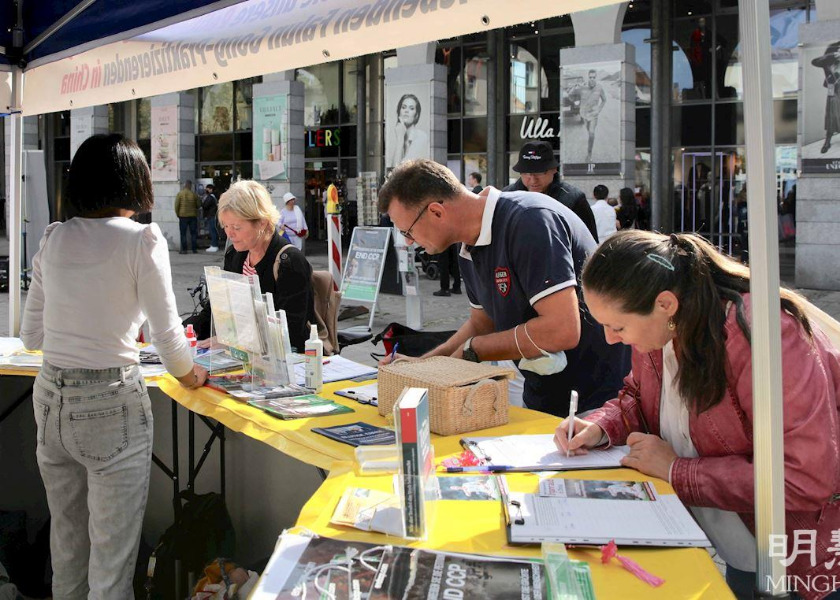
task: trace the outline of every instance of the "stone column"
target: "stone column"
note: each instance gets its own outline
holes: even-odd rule
[[[801,171],[797,182],[796,217],[795,286],[802,288],[840,290],[840,271],[837,267],[840,262],[840,203],[838,199],[837,190],[840,185],[840,158],[835,168],[822,173],[805,173]],[[808,46],[826,46],[838,40],[840,28],[840,4],[833,0],[817,0],[817,21],[799,27],[799,40],[807,40]],[[798,154],[801,168],[805,126],[803,115],[803,105],[814,106],[814,102],[808,103],[807,95],[820,94],[821,90],[808,89],[800,92],[798,127]],[[811,56],[800,46],[800,81],[804,82],[805,70],[816,69],[810,63]],[[833,146],[840,144],[840,135],[834,133]],[[817,109],[822,114],[825,100],[823,98]]]
[[[151,107],[154,114],[154,108],[177,107],[177,181],[155,181],[153,176],[153,183],[155,198],[155,204],[152,214],[153,221],[158,224],[171,250],[177,250],[180,246],[179,223],[174,211],[174,198],[187,180],[195,181],[196,175],[195,121],[196,99],[194,95],[186,92],[178,92],[151,97]],[[151,132],[152,140],[160,133],[159,126],[152,117]],[[153,154],[152,158],[153,168],[156,158]]]
[[[70,155],[72,159],[80,145],[87,139],[93,135],[98,134],[106,134],[109,132],[108,109],[108,105],[100,105],[96,106],[71,110],[71,142]]]
[[[431,89],[430,98],[419,98],[422,111],[430,111],[430,159],[445,165],[447,161],[447,106],[446,101],[447,95],[446,66],[435,64],[434,59],[436,46],[433,42],[397,49],[398,67],[385,70],[385,94],[386,102],[383,119],[386,123],[392,122],[392,114],[397,108],[387,104],[389,96],[388,87],[410,84],[428,84]],[[386,156],[388,151],[389,136],[386,134],[384,141]]]
[[[288,180],[271,180],[262,182],[269,190],[273,200],[279,209],[283,208],[282,196],[290,190],[298,199],[298,205],[304,210],[305,190],[305,158],[304,103],[304,82],[296,81],[294,69],[263,76],[263,83],[253,85],[253,97],[256,104],[256,98],[279,95],[288,95],[287,107],[289,123],[288,138]],[[254,131],[255,137],[259,133]]]

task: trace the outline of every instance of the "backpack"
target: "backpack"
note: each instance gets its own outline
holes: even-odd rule
[[[150,559],[150,575],[151,581],[147,581],[147,590],[155,589],[155,597],[171,597],[177,575],[175,565],[180,560],[181,568],[188,572],[201,573],[206,564],[217,557],[233,556],[235,548],[235,531],[223,497],[218,493],[198,494],[188,490],[181,493],[179,501],[186,500],[176,520],[162,535]]]

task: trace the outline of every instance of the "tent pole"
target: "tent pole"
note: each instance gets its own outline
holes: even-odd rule
[[[768,0],[739,0],[741,46],[743,50],[744,116],[746,138],[747,176],[750,194],[748,219],[750,224],[749,254],[751,260],[752,360],[755,502],[755,528],[757,548],[756,590],[767,596],[784,596],[786,569],[779,559],[770,557],[771,537],[785,534],[785,516],[781,339],[779,287],[780,283],[777,214],[775,190],[775,153],[770,60],[771,55],[769,9]]]
[[[21,311],[21,226],[22,204],[22,180],[23,116],[21,112],[22,102],[23,71],[19,66],[12,66],[12,113],[10,117],[11,150],[10,155],[10,209],[8,223],[9,255],[8,281],[9,293],[9,335],[13,337],[19,336]]]

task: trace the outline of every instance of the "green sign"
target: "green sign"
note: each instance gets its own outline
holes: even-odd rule
[[[370,303],[375,303],[378,293],[388,246],[390,239],[390,229],[375,227],[356,227],[353,232],[342,279],[341,290],[343,299]]]

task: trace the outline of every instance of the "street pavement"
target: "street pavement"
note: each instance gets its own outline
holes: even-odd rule
[[[469,307],[466,295],[453,295],[449,297],[436,297],[431,294],[439,288],[439,282],[421,275],[419,281],[422,300],[424,329],[428,331],[456,330],[468,316]],[[206,253],[201,248],[197,254],[180,255],[177,251],[170,252],[173,286],[179,311],[184,318],[193,312],[195,305],[189,291],[196,287],[205,266],[222,266],[224,252]],[[405,298],[401,296],[380,294],[373,322],[373,332],[378,333],[391,322],[406,323],[405,310]],[[836,319],[840,320],[840,291],[808,290],[799,290],[816,305]],[[383,353],[382,344],[375,348],[371,341],[344,348],[342,356],[366,364],[375,364],[370,352]],[[307,243],[306,255],[314,269],[327,270],[326,243],[314,241]],[[783,246],[781,250],[781,269],[783,281],[792,286],[793,264],[793,247]],[[0,296],[0,334],[9,335],[9,295],[3,292]],[[364,315],[339,322],[339,329],[368,324],[369,315]],[[8,254],[8,239],[0,236],[0,256]],[[21,293],[25,302],[25,292]]]

